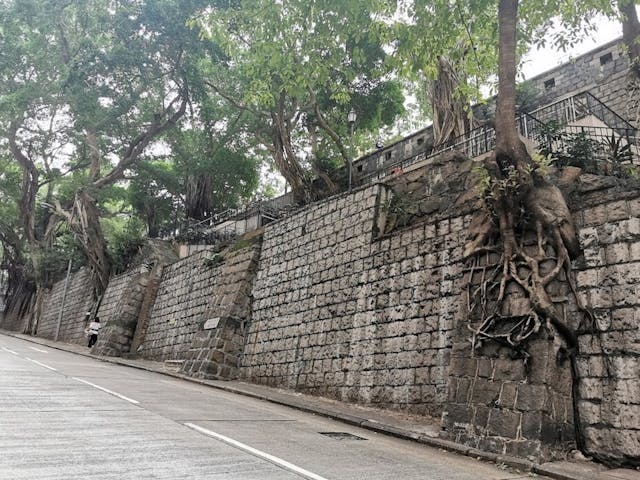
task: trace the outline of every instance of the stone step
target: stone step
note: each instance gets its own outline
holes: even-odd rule
[[[180,370],[185,361],[185,360],[181,359],[177,360],[178,359],[174,360],[165,360],[164,363],[164,368],[167,370],[176,372]]]

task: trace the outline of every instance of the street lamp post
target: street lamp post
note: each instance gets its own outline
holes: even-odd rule
[[[353,136],[355,124],[357,117],[355,110],[352,107],[348,114],[347,119],[350,126],[350,148],[348,166],[348,189],[351,190],[352,188],[352,178],[353,156]]]

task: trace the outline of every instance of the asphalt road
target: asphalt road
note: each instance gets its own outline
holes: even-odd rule
[[[0,480],[161,479],[287,480],[291,479],[334,480],[498,480],[531,478],[525,474],[512,473],[490,464],[364,430],[311,414],[145,371],[108,363],[35,344],[0,334]]]

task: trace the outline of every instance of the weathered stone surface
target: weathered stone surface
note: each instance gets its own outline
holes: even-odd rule
[[[215,277],[212,292],[207,309],[202,316],[197,334],[192,337],[191,346],[185,353],[185,362],[182,368],[182,372],[189,375],[202,378],[228,379],[237,377],[239,359],[242,354],[245,341],[246,325],[251,321],[251,300],[249,296],[257,269],[261,245],[258,238],[254,238],[254,243],[244,248],[227,252],[219,275]],[[199,361],[203,356],[209,360],[203,364]]]
[[[70,275],[66,297],[63,302],[65,280],[58,281],[45,295],[42,308],[42,314],[37,327],[37,335],[46,338],[55,339],[57,330],[58,332],[58,340],[71,343],[85,343],[84,330],[86,326],[86,313],[92,309],[93,303],[91,275],[88,269],[82,269]],[[60,319],[60,326],[58,330],[58,323]],[[60,315],[62,309],[62,317]]]
[[[370,405],[385,406],[420,413],[439,415],[447,394],[446,382],[454,321],[463,310],[463,300],[459,295],[456,284],[462,277],[462,268],[454,250],[460,249],[463,220],[449,221],[447,216],[426,224],[422,223],[383,237],[375,237],[388,193],[385,187],[374,186],[311,207],[283,221],[266,226],[260,267],[253,289],[253,316],[240,369],[242,377],[265,384],[283,386]],[[417,188],[425,173],[416,171],[405,188]],[[300,236],[303,225],[306,233]]]

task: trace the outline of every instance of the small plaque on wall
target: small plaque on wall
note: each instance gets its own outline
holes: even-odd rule
[[[207,320],[204,324],[204,328],[205,330],[217,328],[218,325],[221,318],[217,317],[216,318],[212,318]]]

